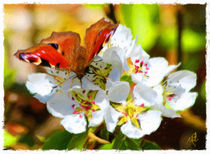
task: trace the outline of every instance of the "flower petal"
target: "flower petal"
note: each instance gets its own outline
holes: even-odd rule
[[[143,102],[144,106],[150,106],[154,104],[156,100],[157,96],[157,93],[151,88],[141,83],[139,83],[134,87],[133,96],[134,94],[135,104],[137,105],[141,105]]]
[[[47,104],[47,108],[50,114],[51,113],[53,116],[63,118],[64,116],[72,114],[73,110],[72,105],[74,104],[78,105],[77,104],[74,100],[73,102],[71,95],[65,94],[66,93],[57,92],[52,98],[48,100]]]
[[[180,86],[188,91],[193,88],[196,84],[196,74],[190,71],[183,70],[185,71],[178,71],[174,73],[170,74],[167,80],[167,84],[173,86],[177,87]]]
[[[118,112],[110,106],[109,105],[106,109],[104,116],[105,121],[107,130],[112,133],[114,130],[117,124],[118,120],[121,115],[121,114],[122,113]]]
[[[141,129],[138,128],[133,125],[130,120],[128,121],[123,125],[121,127],[121,132],[127,136],[127,137],[132,138],[138,139],[139,138],[143,136],[144,136],[144,134],[141,130]]]
[[[160,109],[160,111],[161,111],[163,116],[165,117],[172,118],[181,117],[180,114],[176,113],[176,111],[171,109],[165,108],[167,107],[162,106]]]
[[[128,82],[120,81],[119,82],[115,82],[117,83],[112,87],[110,89],[108,93],[109,100],[110,100],[117,103],[124,101],[127,99],[130,89],[130,87]]]
[[[180,98],[175,102],[169,102],[169,106],[175,110],[178,111],[182,111],[192,106],[195,102],[196,98],[198,94],[195,92],[189,92],[182,94]]]
[[[162,120],[161,116],[161,112],[160,111],[151,110],[147,111],[147,112],[143,114],[139,114],[138,119],[139,117],[141,127],[143,134],[148,135],[155,131],[159,128],[160,125]]]
[[[100,90],[101,88],[99,86],[95,84],[85,77],[83,77],[82,80],[82,88],[87,89],[96,90]]]
[[[61,125],[63,125],[65,129],[71,133],[77,134],[86,131],[86,127],[87,123],[85,119],[85,116],[81,114],[80,115],[78,114],[73,114],[75,115],[70,115],[63,117],[65,118],[61,121]]]
[[[103,119],[104,115],[104,111],[100,110],[98,111],[92,112],[92,117],[89,122],[89,126],[88,124],[89,127],[93,127],[97,126],[102,122],[104,118]]]
[[[107,96],[105,92],[106,91],[99,90],[96,95],[95,100],[95,102],[98,106],[99,104],[100,109],[103,110],[109,105],[108,97]]]
[[[54,87],[58,86],[55,84],[55,80],[50,76],[44,73],[35,73],[28,76],[28,81],[26,82],[26,86],[29,91],[34,94],[37,94],[41,96],[48,96],[55,92],[54,89]]]
[[[149,77],[146,81],[145,79],[145,84],[147,84],[149,86],[154,86],[160,83],[163,78],[167,75],[168,75],[169,71],[173,71],[171,70],[177,67],[175,66],[173,66],[169,67],[168,64],[167,60],[164,59],[166,58],[158,57],[157,58],[153,58],[149,59],[150,69],[147,74]]]

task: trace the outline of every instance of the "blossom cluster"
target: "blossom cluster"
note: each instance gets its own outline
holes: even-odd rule
[[[171,118],[180,117],[180,113],[193,105],[197,96],[197,92],[189,92],[196,84],[196,74],[192,72],[185,70],[174,72],[179,65],[169,65],[166,59],[162,57],[155,57],[151,58],[136,42],[138,38],[132,39],[131,30],[120,24],[116,31],[104,45],[99,55],[95,57],[88,67],[86,73],[82,78],[78,78],[74,72],[67,72],[64,70],[58,70],[46,67],[47,73],[34,73],[29,76],[26,86],[31,93],[42,102],[45,103],[48,110],[53,116],[62,118],[61,123],[66,130],[72,133],[76,134],[84,132],[89,127],[96,127],[105,121],[106,128],[110,133],[114,132],[116,127],[120,127],[121,132],[130,138],[140,138],[146,135],[150,134],[158,129],[161,123],[163,117],[169,117]]]

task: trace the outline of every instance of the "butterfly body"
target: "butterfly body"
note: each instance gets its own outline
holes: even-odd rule
[[[57,69],[63,69],[69,72],[73,71],[79,76],[83,76],[87,67],[100,50],[105,42],[106,42],[115,31],[118,25],[116,24],[112,24],[102,19],[97,22],[89,27],[86,31],[85,41],[85,45],[84,47],[80,45],[81,40],[79,34],[71,31],[67,32],[53,32],[50,37],[44,39],[38,44],[33,47],[29,48],[25,50],[20,50],[15,53],[16,57],[26,62],[31,63],[42,66],[45,66]]]

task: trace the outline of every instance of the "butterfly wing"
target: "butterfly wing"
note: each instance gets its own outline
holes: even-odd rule
[[[49,37],[45,39],[41,40],[40,44],[37,45],[31,48],[29,48],[25,50],[20,50],[15,53],[16,57],[17,57],[21,60],[38,65],[44,66],[55,67],[55,68],[68,69],[72,71],[76,72],[83,69],[83,64],[85,60],[86,53],[84,48],[80,46],[80,38],[79,34],[70,31],[68,32],[53,32],[50,37]]]
[[[86,50],[87,50],[89,56],[88,61],[89,63],[93,58],[99,52],[103,45],[115,31],[118,25],[119,24],[112,24],[111,22],[107,21],[103,18],[102,18],[94,24],[89,27],[86,31],[85,42],[86,46]]]

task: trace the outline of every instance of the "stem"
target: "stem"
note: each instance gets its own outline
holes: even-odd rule
[[[91,132],[89,132],[88,135],[88,137],[100,143],[105,144],[110,144],[110,142],[106,140],[102,139],[98,137],[94,134]]]

